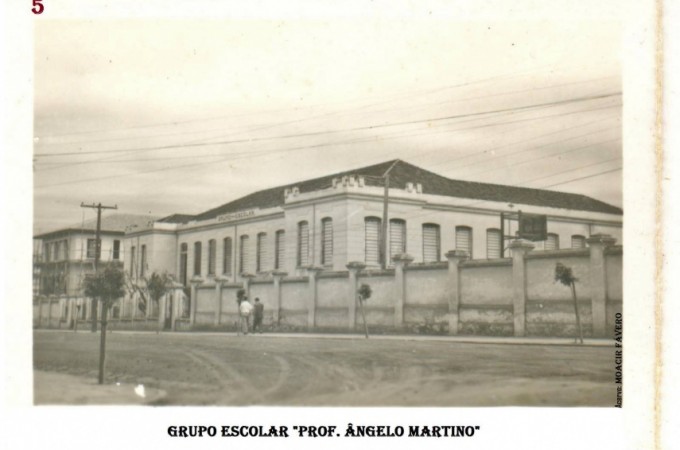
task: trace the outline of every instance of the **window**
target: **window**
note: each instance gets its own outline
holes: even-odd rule
[[[49,243],[44,243],[43,246],[44,254],[44,258],[45,262],[49,262],[51,258],[49,257],[51,257],[50,252],[51,254],[51,247]]]
[[[69,259],[68,244],[68,240],[64,240],[62,241],[63,259],[67,260]]]
[[[571,238],[571,247],[577,249],[586,248],[586,240],[584,236],[580,235],[573,235]]]
[[[501,257],[501,247],[503,243],[500,230],[498,229],[487,229],[487,241],[486,245],[487,251],[487,259],[495,259]]]
[[[321,262],[323,266],[333,266],[333,223],[331,218],[324,218],[321,222]]]
[[[471,259],[473,258],[472,233],[472,229],[467,226],[456,226],[456,250],[466,251]]]
[[[406,253],[406,222],[401,219],[391,219],[389,222],[390,228],[389,232],[390,246],[389,248],[391,261],[395,255]]]
[[[145,276],[147,267],[147,249],[146,245],[142,245],[141,247],[140,264],[140,275],[142,278]]]
[[[54,243],[54,257],[55,261],[58,261],[62,259],[61,254],[61,241],[58,241]]]
[[[423,224],[422,228],[423,234],[423,262],[435,262],[440,260],[440,227],[436,224]]]
[[[188,256],[188,247],[187,243],[182,243],[180,247],[180,268],[179,272],[180,278],[180,284],[187,286]]]
[[[232,274],[232,240],[229,236],[223,239],[223,274]]]
[[[559,236],[556,234],[552,233],[548,233],[547,236],[547,240],[545,241],[544,248],[546,250],[557,250],[560,248],[559,243]]]
[[[131,253],[130,266],[130,278],[134,278],[135,273],[136,255],[136,247],[132,245],[130,255]]]
[[[208,275],[215,275],[216,269],[216,240],[212,239],[208,243]]]
[[[266,237],[267,237],[266,233],[262,232],[257,235],[257,244],[256,242],[257,247],[256,252],[256,272],[262,272],[265,266],[266,256],[266,245],[267,241]]]
[[[115,260],[119,260],[120,258],[120,240],[114,240],[113,243],[112,259]]]
[[[195,242],[194,245],[194,271],[193,275],[196,276],[200,276],[201,274],[202,244],[201,242]]]
[[[247,235],[243,235],[240,237],[239,260],[239,273],[245,273],[249,265],[248,254],[248,246],[249,238]]]
[[[274,269],[282,269],[283,265],[285,253],[285,230],[279,230],[276,232],[275,247],[275,262]]]
[[[298,234],[297,257],[297,267],[304,267],[309,265],[309,226],[307,221],[303,221],[298,223]]]
[[[96,252],[96,239],[87,239],[87,250],[86,257],[91,259],[95,258]]]
[[[380,264],[380,250],[381,228],[381,219],[376,217],[365,217],[365,264]]]

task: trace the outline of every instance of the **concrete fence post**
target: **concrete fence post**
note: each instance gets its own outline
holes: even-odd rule
[[[68,320],[67,313],[67,302],[68,300],[65,294],[62,294],[59,299],[59,323],[58,325],[60,329],[61,327],[62,322],[66,322]]]
[[[241,276],[243,284],[243,288],[245,291],[246,295],[250,301],[250,290],[251,280],[256,277],[255,276],[254,274],[246,273],[242,273]]]
[[[453,250],[446,253],[448,264],[447,283],[448,311],[449,335],[457,335],[459,332],[459,326],[460,320],[459,315],[461,299],[461,286],[460,263],[469,258],[468,252],[459,250]]]
[[[48,306],[47,327],[51,329],[52,323],[52,305],[54,297],[51,294],[48,298]]]
[[[221,324],[222,306],[222,292],[223,284],[229,280],[229,278],[224,276],[215,276],[215,302],[214,309],[215,313],[214,324],[217,326]]]
[[[349,317],[348,324],[350,330],[354,330],[356,325],[356,315],[358,288],[358,277],[360,272],[367,266],[361,262],[351,262],[346,266],[349,271],[348,298],[347,296]]]
[[[39,296],[38,299],[38,314],[37,327],[40,328],[42,324],[42,312],[44,300],[45,297]]]
[[[163,330],[166,316],[168,296],[170,295],[170,291],[167,291],[159,300],[159,306],[157,320],[157,325],[159,330]]]
[[[514,336],[525,336],[526,332],[526,263],[525,258],[526,254],[534,248],[534,243],[523,239],[516,239],[511,242],[509,246],[512,256],[512,275],[513,297],[513,314]]]
[[[607,278],[604,252],[607,247],[614,245],[616,239],[609,235],[603,234],[595,234],[588,238],[586,241],[589,246],[590,254],[591,300],[593,335],[597,337],[605,336],[606,331]]]
[[[171,317],[171,324],[170,322],[171,331],[176,331],[177,327],[177,320],[181,315],[183,298],[185,294],[184,293],[184,287],[182,284],[175,282],[172,286],[172,291],[170,295],[171,303],[170,311]]]
[[[321,267],[312,266],[306,268],[308,277],[308,295],[307,310],[308,312],[307,325],[309,329],[313,329],[316,325],[316,309],[318,292],[317,289],[318,274],[324,269]]]
[[[394,311],[394,324],[395,328],[402,328],[404,324],[404,305],[406,302],[406,278],[405,269],[414,259],[411,255],[405,254],[396,254],[393,258],[395,268],[394,289],[394,296],[395,300]]]
[[[283,277],[287,276],[287,272],[278,270],[274,270],[272,273],[274,284],[274,297],[275,303],[273,309],[273,319],[276,324],[280,324],[281,311],[282,303],[282,296],[281,281]]]
[[[199,276],[193,276],[190,281],[191,287],[190,310],[190,324],[192,327],[195,323],[198,299],[198,287],[205,281]]]

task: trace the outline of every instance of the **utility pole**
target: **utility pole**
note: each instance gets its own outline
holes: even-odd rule
[[[101,242],[100,238],[101,224],[101,213],[102,209],[117,209],[117,205],[111,206],[105,206],[100,203],[96,204],[93,203],[89,205],[81,202],[81,207],[88,208],[97,209],[97,221],[95,239],[95,252],[94,265],[95,273],[97,273],[101,252]],[[97,324],[98,306],[97,299],[92,298],[92,325],[91,332],[97,332]]]

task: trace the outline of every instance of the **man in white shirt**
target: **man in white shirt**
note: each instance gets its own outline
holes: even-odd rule
[[[239,306],[239,310],[241,318],[244,334],[248,335],[249,327],[249,319],[253,309],[253,305],[249,302],[246,296],[242,301]]]

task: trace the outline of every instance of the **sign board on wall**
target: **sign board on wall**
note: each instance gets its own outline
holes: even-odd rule
[[[518,214],[519,229],[518,233],[520,238],[535,241],[543,241],[547,239],[547,216],[538,214],[522,213],[520,210]]]
[[[217,222],[225,222],[242,219],[254,216],[256,211],[253,209],[251,210],[247,210],[224,214],[217,217]]]

